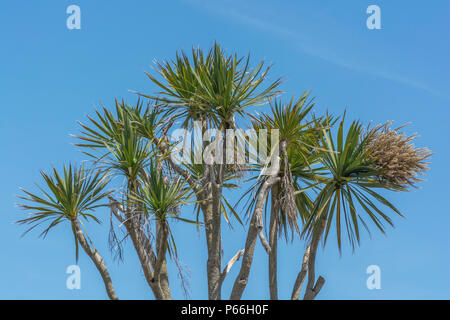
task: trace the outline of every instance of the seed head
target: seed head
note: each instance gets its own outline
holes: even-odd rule
[[[410,186],[415,187],[417,183],[424,180],[418,178],[428,170],[429,159],[432,154],[427,148],[416,148],[412,141],[418,137],[416,134],[408,136],[399,130],[407,125],[407,124],[395,129],[391,128],[392,121],[389,121],[366,131],[365,136],[367,138],[365,148],[368,153],[369,160],[372,161],[376,168],[381,170],[380,178],[390,184],[402,187]]]

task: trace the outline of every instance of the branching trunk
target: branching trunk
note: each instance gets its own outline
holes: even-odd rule
[[[326,214],[329,208],[329,203],[327,203],[323,209],[318,228],[314,232],[311,241],[306,249],[303,257],[301,269],[296,279],[291,296],[292,301],[299,299],[300,293],[307,274],[308,276],[308,282],[303,300],[312,300],[318,295],[326,280],[320,276],[315,282],[315,263],[317,251],[321,238],[325,230],[327,223]]]
[[[166,298],[164,295],[160,285],[154,283],[153,279],[154,279],[152,267],[156,262],[156,256],[148,238],[136,223],[130,209],[126,209],[117,201],[110,197],[110,208],[116,217],[125,227],[131,239],[136,252],[144,274],[144,276],[154,295],[156,300],[162,300]],[[120,216],[119,210],[126,216],[124,217]]]
[[[316,283],[315,278],[315,267],[316,255],[320,240],[324,232],[327,222],[325,214],[322,214],[318,230],[314,233],[311,241],[309,254],[308,259],[308,280],[306,289],[304,297],[304,300],[313,300],[317,295],[321,289],[325,281],[323,277],[320,276]],[[328,209],[328,204],[324,211],[326,212]]]
[[[91,248],[91,247],[86,239],[82,230],[77,220],[72,220],[72,224],[76,232],[78,240],[81,246],[91,259],[94,263],[97,269],[100,273],[103,280],[108,297],[112,300],[119,300],[115,292],[110,275],[102,257],[95,248]]]
[[[220,278],[220,282],[218,284],[220,287],[223,283],[223,282],[231,269],[235,262],[239,260],[240,258],[244,253],[244,249],[240,250],[229,260],[224,269],[222,270]]]
[[[160,287],[159,284],[154,282],[154,277],[150,262],[149,256],[146,251],[143,244],[144,242],[139,234],[135,229],[135,228],[131,226],[126,228],[129,234],[136,252],[138,256],[145,278],[153,293],[154,293],[155,299],[160,300],[164,300],[164,296]]]
[[[248,282],[251,267],[253,260],[255,247],[258,235],[262,228],[262,214],[265,202],[266,201],[269,188],[275,183],[279,181],[279,177],[271,176],[263,184],[257,198],[253,215],[250,224],[246,241],[244,255],[239,273],[235,281],[230,298],[232,300],[237,300],[241,299],[244,290]]]

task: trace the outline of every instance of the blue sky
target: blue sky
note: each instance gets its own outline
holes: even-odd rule
[[[334,242],[330,241],[318,256],[317,272],[327,279],[318,299],[450,299],[449,209],[447,209],[450,153],[448,149],[450,88],[448,27],[449,1],[297,1],[237,0],[129,1],[5,1],[0,12],[0,91],[2,115],[0,119],[1,172],[0,195],[0,238],[2,257],[0,265],[0,299],[107,299],[101,279],[90,260],[81,253],[79,264],[82,274],[81,290],[66,289],[66,266],[75,264],[74,243],[68,225],[61,225],[43,241],[36,232],[20,237],[24,229],[13,223],[25,214],[15,206],[19,187],[35,190],[34,183],[41,181],[39,171],[71,161],[81,162],[85,157],[73,146],[70,135],[80,132],[76,120],[84,121],[100,102],[111,107],[116,96],[134,103],[137,99],[129,90],[153,93],[156,89],[143,73],[151,70],[152,61],[172,58],[179,48],[190,49],[193,45],[208,48],[216,39],[227,51],[245,55],[250,53],[255,63],[262,59],[274,64],[270,78],[284,77],[285,97],[298,96],[308,88],[316,98],[316,112],[321,113],[327,110],[338,114],[347,109],[347,118],[376,123],[392,120],[399,125],[409,122],[406,133],[418,132],[422,136],[415,142],[434,151],[431,168],[420,188],[409,193],[387,195],[407,218],[394,217],[395,229],[389,228],[386,236],[374,232],[371,240],[366,236],[353,254],[347,245],[340,256]],[[123,263],[113,260],[107,249],[108,211],[103,209],[97,212],[104,224],[87,226],[89,233],[108,265],[120,299],[147,299],[153,296],[146,285],[135,254],[129,245]],[[173,226],[180,254],[180,261],[189,275],[190,298],[207,299],[204,234],[179,223]],[[298,240],[287,245],[281,243],[279,258],[279,298],[288,298],[300,265],[305,243]],[[254,264],[244,298],[265,300],[268,296],[266,255],[258,243]],[[224,224],[224,263],[243,246],[246,231],[237,224],[232,231]],[[66,9],[71,3],[81,7],[81,30],[68,30]],[[381,30],[368,30],[366,8],[374,3],[381,8]],[[366,268],[373,263],[381,268],[381,290],[368,290]],[[173,297],[184,298],[175,266],[170,264]],[[228,297],[238,268],[234,267],[223,288],[223,298]],[[182,215],[189,217],[192,210],[185,208]],[[241,195],[237,192],[229,196],[235,200]]]

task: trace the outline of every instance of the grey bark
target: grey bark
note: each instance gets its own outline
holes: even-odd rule
[[[244,249],[240,250],[229,260],[224,269],[222,270],[219,283],[217,284],[221,286],[222,284],[235,262],[237,262],[244,253]]]
[[[185,170],[175,163],[168,156],[167,161],[172,169],[186,181],[193,189],[199,202],[200,208],[203,214],[206,240],[208,252],[207,266],[208,296],[209,300],[217,300],[221,299],[221,289],[223,280],[221,280],[221,250],[222,246],[221,239],[221,202],[224,170],[223,165],[205,165],[204,179],[197,181],[191,176],[189,172]],[[161,152],[164,153],[168,150],[168,137],[165,137],[160,140],[159,147]],[[216,168],[218,172],[216,176]]]
[[[160,273],[162,269],[163,263],[166,259],[165,260],[167,248],[168,231],[166,225],[162,222],[158,221],[157,224],[157,253],[158,251],[157,259],[154,266],[154,281],[159,281],[159,279]]]
[[[210,199],[206,207],[206,211],[204,211],[205,231],[207,241],[208,253],[207,267],[208,289],[208,295],[210,300],[221,300],[221,284],[220,280],[221,276],[221,210],[222,185],[220,180],[219,183],[216,179],[214,166],[212,165],[209,170],[210,176],[210,182],[211,188],[207,189],[209,191],[208,198]]]
[[[308,260],[308,280],[306,289],[305,294],[303,300],[313,300],[317,295],[321,289],[325,281],[325,279],[321,275],[315,283],[315,267],[316,255],[320,240],[324,232],[327,222],[325,214],[322,214],[319,227],[317,231],[313,235],[310,246],[310,250]],[[328,203],[324,211],[324,212],[328,212]]]
[[[158,279],[160,288],[165,300],[172,300],[171,293],[168,275],[166,254],[167,250],[168,230],[162,227],[162,223],[157,222],[157,241],[158,259],[154,259],[154,278]],[[159,258],[161,262],[157,262]]]
[[[110,207],[117,219],[124,225],[136,251],[144,276],[154,295],[157,300],[169,299],[164,294],[159,282],[155,284],[152,267],[156,261],[156,257],[150,242],[144,233],[137,224],[133,215],[130,211],[121,207],[120,203],[112,198],[110,198]],[[117,210],[122,211],[126,217],[122,217]]]
[[[308,268],[309,253],[310,253],[311,244],[309,244],[306,249],[303,257],[302,264],[300,272],[299,272],[293,287],[293,290],[291,295],[291,299],[294,300],[298,300],[299,298],[302,287],[307,274]]]
[[[143,245],[143,241],[141,236],[135,229],[134,227],[128,227],[127,229],[131,239],[139,260],[146,280],[148,284],[151,288],[153,293],[154,293],[155,299],[160,300],[164,300],[164,295],[159,285],[159,283],[155,283],[152,269],[150,265],[150,261],[149,256],[146,251]]]
[[[278,229],[278,217],[280,208],[279,203],[279,184],[275,183],[271,189],[271,210],[269,226],[269,240],[270,250],[268,258],[269,266],[269,282],[270,300],[278,300],[277,275],[277,251]]]
[[[235,281],[230,298],[232,300],[237,300],[241,299],[244,290],[248,282],[251,267],[253,260],[255,247],[258,235],[262,228],[262,213],[267,196],[268,190],[273,184],[279,181],[279,177],[271,176],[263,184],[258,195],[253,215],[250,224],[245,245],[245,249],[240,271]]]

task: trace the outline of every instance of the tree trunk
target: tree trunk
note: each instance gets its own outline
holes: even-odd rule
[[[279,184],[275,183],[272,187],[271,192],[271,211],[269,227],[269,242],[270,250],[268,259],[269,265],[269,278],[270,300],[278,300],[277,277],[277,251],[278,229],[279,202]]]
[[[166,252],[167,249],[165,249],[163,255],[160,269],[159,274],[159,279],[158,279],[160,286],[161,290],[165,300],[172,300],[172,298],[169,283],[167,267]],[[163,237],[166,244],[167,242],[167,230],[164,235],[158,236],[158,238],[160,243],[161,242]],[[157,229],[157,236],[158,232],[161,228],[161,225]],[[161,222],[157,222],[157,225],[160,225],[160,223]],[[161,244],[156,246],[160,248]]]
[[[221,300],[221,283],[220,279],[221,275],[221,209],[221,186],[213,185],[210,191],[210,199],[207,203],[204,213],[205,229],[208,251],[207,269],[208,289],[208,296],[210,300]],[[214,170],[213,166],[210,170]]]
[[[135,204],[127,195],[127,208],[124,210],[125,218],[123,222],[131,239],[141,265],[144,275],[144,276],[154,295],[156,300],[163,300],[164,296],[159,285],[154,283],[153,271],[151,267],[152,260],[156,261],[155,253],[154,253],[149,241],[147,241],[146,236],[139,226],[139,222],[137,221],[138,215],[132,214],[139,209],[134,208]],[[134,189],[134,183],[129,180],[128,185],[129,193]]]
[[[222,249],[221,234],[221,214],[222,216],[221,204],[223,181],[225,170],[224,162],[226,150],[226,146],[222,136],[218,136],[214,142],[219,144],[222,153],[216,156],[222,156],[222,163],[205,164],[206,187],[205,192],[206,206],[202,206],[202,210],[204,215],[205,229],[208,251],[207,269],[208,291],[208,296],[210,300],[221,300],[221,291],[223,279],[221,280]],[[206,130],[206,122],[203,122],[203,126],[202,131]]]
[[[306,277],[308,268],[309,253],[310,253],[311,244],[309,244],[305,251],[303,258],[302,263],[301,269],[298,275],[294,284],[293,290],[291,295],[291,299],[294,300],[298,300],[299,298],[303,283]]]
[[[140,238],[144,235],[140,235],[136,230],[133,222],[131,217],[127,217],[127,221],[126,224],[128,224],[127,229],[138,257],[146,280],[151,289],[154,294],[156,300],[164,300],[164,296],[160,287],[159,283],[155,283],[152,269],[151,269],[149,256],[143,245],[144,241]]]
[[[255,247],[258,235],[262,227],[262,213],[267,196],[268,189],[280,179],[272,176],[264,182],[259,193],[255,206],[254,213],[251,220],[245,246],[244,253],[240,271],[235,281],[230,298],[232,300],[237,300],[241,299],[244,290],[248,282],[251,267],[253,260]]]
[[[315,283],[315,267],[316,255],[319,244],[324,231],[327,224],[326,214],[322,213],[322,217],[320,219],[320,224],[318,230],[314,234],[312,238],[310,246],[310,250],[308,260],[308,279],[307,286],[304,297],[304,300],[313,300],[317,295],[325,282],[324,278],[320,277]],[[327,212],[328,210],[329,204],[327,204],[323,212]]]
[[[102,257],[95,248],[91,248],[83,233],[78,221],[75,219],[71,221],[76,232],[77,238],[81,246],[91,259],[94,263],[97,269],[100,273],[104,283],[108,296],[112,300],[119,300],[115,292],[110,275]]]
[[[164,252],[164,255],[160,269],[159,274],[158,280],[160,285],[161,290],[165,300],[172,300],[169,282],[167,267],[167,262],[166,257]],[[163,168],[163,160],[161,155],[157,155],[157,168],[159,173],[163,178],[165,182],[169,184],[168,177],[164,175]],[[157,220],[156,227],[156,233],[157,237],[156,242],[157,240],[156,249],[158,253],[159,251],[162,233],[161,235],[158,230],[161,230],[161,223]],[[156,261],[153,262],[156,264]],[[167,237],[165,240],[167,241]]]
[[[170,289],[168,286],[168,277],[164,277],[167,275],[167,270],[166,255],[167,249],[168,231],[167,227],[164,222],[157,221],[156,226],[156,233],[157,237],[156,242],[156,248],[158,255],[154,264],[153,285],[160,288],[164,300],[171,300],[171,296]],[[164,279],[166,281],[161,281]]]
[[[156,262],[155,254],[152,249],[149,241],[147,241],[145,233],[141,230],[139,218],[140,218],[139,213],[140,212],[139,205],[135,200],[130,199],[129,195],[136,191],[136,181],[129,180],[128,184],[127,207],[124,213],[126,218],[124,224],[131,239],[134,247],[139,259],[145,278],[153,293],[156,300],[164,300],[164,295],[160,286],[159,282],[155,282],[154,275],[152,268]]]
[[[118,201],[110,197],[110,207],[114,215],[125,228],[132,241],[133,246],[138,256],[144,276],[154,295],[156,300],[163,300],[164,298],[161,287],[154,284],[153,281],[153,273],[151,267],[156,264],[156,257],[149,239],[142,230],[135,225],[132,215],[128,213],[129,209],[125,209]],[[167,273],[164,264],[161,271]],[[124,217],[119,213],[119,211],[123,213]],[[164,274],[163,272],[162,279],[165,278]],[[164,281],[163,286],[164,288]]]
[[[203,214],[208,255],[206,270],[208,285],[208,298],[211,300],[217,300],[221,299],[221,289],[223,278],[221,281],[221,251],[222,247],[221,238],[221,203],[224,169],[224,165],[205,165],[204,178],[202,182],[196,180],[185,170],[173,161],[169,156],[167,160],[171,168],[179,175],[183,177],[188,184],[192,187]],[[169,141],[166,135],[159,142],[159,148],[162,154],[167,152]],[[202,133],[206,128],[206,122],[202,121]],[[218,173],[218,177],[216,177],[216,168],[219,168]]]

